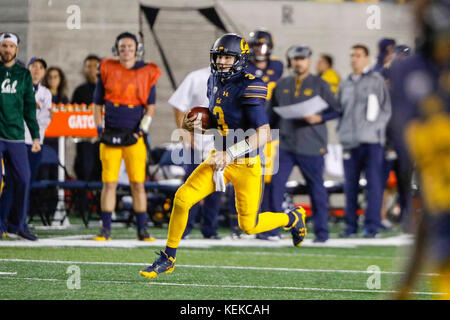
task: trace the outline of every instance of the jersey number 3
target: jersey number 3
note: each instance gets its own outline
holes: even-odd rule
[[[228,132],[228,126],[225,122],[224,114],[222,108],[219,106],[215,106],[213,110],[213,114],[217,117],[216,118],[218,125],[218,129],[220,133],[222,136],[226,136]]]

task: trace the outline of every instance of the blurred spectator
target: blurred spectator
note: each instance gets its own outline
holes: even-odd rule
[[[273,190],[271,200],[272,212],[282,212],[282,203],[284,199],[285,186],[294,166],[298,166],[307,184],[312,207],[314,232],[316,237],[315,242],[326,242],[329,236],[328,225],[328,195],[323,183],[324,163],[324,156],[326,152],[328,135],[325,122],[338,117],[339,106],[334,94],[330,91],[330,86],[320,77],[310,74],[311,59],[312,51],[307,46],[293,46],[287,51],[288,65],[293,70],[294,76],[289,76],[279,80],[274,90],[270,107],[285,106],[302,103],[302,108],[312,107],[318,96],[328,104],[328,108],[320,113],[306,116],[300,119],[284,119],[271,110],[270,126],[280,128],[279,169],[272,179]]]
[[[93,181],[101,181],[101,164],[99,156],[99,143],[96,138],[94,142],[92,139],[80,139],[80,141],[76,143],[76,155],[74,163],[74,171],[78,180]],[[98,65],[99,67],[100,59],[97,55],[89,55],[84,59],[83,66],[83,74],[85,78],[85,82],[77,87],[74,92],[72,98],[72,103],[90,105],[93,101],[93,95],[97,81]]]
[[[66,77],[64,73],[61,68],[54,66],[48,68],[44,78],[42,84],[49,89],[52,94],[52,103],[57,104],[61,103],[65,104],[69,102],[66,92],[67,92],[67,86]],[[42,165],[39,171],[38,178],[44,180],[58,180],[58,165],[50,164],[46,164]],[[58,153],[59,148],[58,145],[58,138],[47,138],[47,136],[44,140],[44,145],[52,148]]]
[[[383,157],[383,147],[385,143],[385,130],[391,114],[391,105],[389,91],[382,76],[378,73],[371,71],[369,67],[370,57],[366,46],[358,44],[352,47],[351,56],[351,66],[353,71],[340,87],[338,96],[342,109],[342,114],[338,128],[339,139],[344,149],[344,174],[345,178],[344,189],[346,198],[345,219],[346,226],[340,237],[353,237],[358,231],[357,215],[360,173],[364,171],[367,182],[367,206],[365,213],[363,236],[371,239],[377,235],[380,224],[380,218],[384,186],[382,181]]]
[[[173,106],[177,127],[181,128],[184,115],[192,108],[200,106],[208,108],[209,102],[207,95],[207,85],[208,79],[211,73],[210,68],[206,67],[189,73],[177,89],[170,98],[168,102]],[[218,218],[221,200],[221,192],[215,192],[205,198],[201,203],[195,204],[190,210],[187,226],[183,234],[183,239],[186,239],[193,228],[199,213],[202,212],[201,231],[204,238],[215,239],[221,239],[217,233],[218,225]],[[213,147],[213,136],[194,133],[182,130],[184,147],[183,151],[185,161],[184,165],[186,173],[184,178],[187,179],[203,160],[206,159]]]
[[[383,165],[383,185],[386,186],[391,170],[395,172],[397,182],[398,200],[400,207],[397,219],[402,221],[404,231],[409,232],[407,215],[412,212],[413,207],[412,200],[412,189],[411,187],[413,171],[413,166],[407,155],[399,148],[394,144],[395,134],[394,121],[393,121],[396,111],[395,105],[392,105],[392,116],[387,126],[386,133],[386,141]],[[391,56],[391,60],[387,62],[387,66],[382,74],[390,91],[392,98],[392,87],[390,81],[390,71],[392,65],[400,61],[410,55],[412,49],[407,46],[401,45],[395,47]],[[387,207],[383,206],[381,218],[381,229],[390,229],[392,226],[387,217]],[[389,192],[385,191],[383,204],[386,204]]]
[[[340,82],[340,78],[338,74],[333,68],[333,59],[330,55],[324,54],[322,54],[317,63],[316,68],[317,74],[322,77],[322,79],[326,81],[330,86],[331,91],[335,94],[337,94],[338,88]]]
[[[101,59],[95,55],[88,55],[83,62],[83,75],[85,79],[85,82],[77,87],[74,91],[72,98],[72,103],[80,104],[84,103],[88,105],[93,102],[93,94],[97,80],[98,74],[98,67]]]
[[[52,105],[52,96],[50,90],[41,84],[46,72],[47,64],[44,59],[34,57],[29,60],[28,67],[31,73],[37,106],[36,117],[38,121],[40,133],[40,143],[43,144],[46,128],[50,123],[53,116]],[[31,181],[35,180],[37,175],[42,155],[42,151],[31,153],[31,147],[32,141],[30,133],[27,127],[25,129],[25,143],[27,144],[31,173]]]
[[[53,66],[49,67],[42,83],[45,87],[49,88],[52,94],[52,102],[57,104],[61,103],[65,104],[69,102],[67,95],[67,84],[66,77],[62,69],[58,67]]]
[[[378,53],[376,65],[373,67],[373,71],[384,73],[383,69],[387,68],[392,59],[394,48],[396,44],[395,40],[390,38],[384,38],[379,41],[378,46]]]
[[[47,65],[44,59],[34,57],[28,62],[28,67],[31,73],[32,80],[36,103],[37,104],[36,115],[39,127],[40,142],[41,146],[43,143],[45,131],[51,120],[52,116],[52,97],[50,91],[40,83],[44,76]],[[7,220],[10,215],[14,217],[19,215],[17,206],[12,206],[14,197],[17,190],[14,180],[11,174],[7,174],[4,191],[0,200],[0,205],[2,208],[2,213],[3,219]],[[42,151],[32,152],[33,139],[27,126],[25,126],[25,140],[28,156],[28,162],[30,170],[30,186],[36,178],[42,156]],[[10,164],[6,161],[6,172],[11,173],[13,169]],[[28,213],[29,209],[29,195],[27,195],[27,208],[26,212]],[[26,224],[23,228],[27,228]]]

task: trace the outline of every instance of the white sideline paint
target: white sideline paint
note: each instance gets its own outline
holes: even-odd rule
[[[144,242],[131,239],[121,240],[99,241],[57,237],[57,238],[40,239],[37,241],[17,240],[7,241],[0,241],[0,247],[96,247],[119,248],[156,247],[165,247],[166,243],[166,239],[158,239],[153,242]],[[292,247],[292,239],[284,239],[277,241],[267,241],[255,239],[238,239],[224,238],[220,240],[200,239],[189,239],[181,240],[179,247],[194,248],[231,247],[262,247],[267,248]],[[311,247],[352,248],[359,246],[407,246],[412,244],[413,240],[412,236],[406,235],[401,235],[393,237],[377,239],[366,239],[362,238],[352,239],[331,239],[324,243],[317,244],[312,242],[312,239],[307,239],[303,242],[302,247]]]
[[[301,251],[297,251],[296,253],[280,252],[254,251],[234,251],[230,252],[226,252],[228,254],[251,255],[262,256],[260,255],[271,256],[298,257],[307,257],[334,258],[338,258],[345,257],[345,259],[388,259],[392,260],[401,259],[409,259],[409,257],[403,256],[373,256],[351,255],[339,255],[333,254],[311,253],[304,253]],[[192,249],[188,248],[182,251],[186,253],[211,254],[223,254],[223,251],[216,251],[212,250],[204,251]]]
[[[17,275],[17,272],[0,272],[0,275]]]
[[[242,266],[219,266],[197,265],[176,265],[176,267],[187,268],[219,269],[242,270],[269,271],[278,271],[301,272],[333,273],[342,273],[365,274],[369,273],[365,270],[343,270],[321,269],[312,269],[290,268],[278,268]],[[0,259],[0,262],[36,263],[58,264],[89,265],[111,265],[134,266],[148,266],[148,263],[133,263],[111,262],[100,262],[78,261],[45,260],[21,259]],[[380,274],[389,274],[396,275],[403,274],[403,272],[387,271],[380,271]],[[424,273],[423,276],[436,276],[439,274],[431,273]]]
[[[396,291],[386,290],[368,290],[350,289],[346,289],[318,288],[296,287],[261,286],[239,285],[225,285],[203,284],[198,284],[174,283],[152,282],[143,282],[119,281],[97,280],[83,280],[83,282],[101,283],[108,284],[129,284],[170,286],[193,287],[227,288],[250,289],[258,289],[281,290],[311,291],[334,292],[343,292],[366,293],[373,293],[377,294],[382,293],[389,294],[396,293]],[[18,278],[0,277],[0,279],[25,280],[34,281],[66,282],[68,280],[55,279],[33,278]],[[423,292],[411,292],[411,294],[418,295],[442,295],[445,293]]]

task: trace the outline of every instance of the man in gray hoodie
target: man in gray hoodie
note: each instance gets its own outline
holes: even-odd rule
[[[351,65],[353,72],[340,86],[338,97],[342,110],[342,114],[338,128],[339,139],[344,149],[344,172],[345,178],[344,189],[346,197],[345,219],[346,227],[340,237],[352,237],[358,232],[357,218],[359,182],[361,172],[364,171],[367,182],[367,206],[365,213],[363,236],[367,238],[372,238],[376,236],[379,227],[383,193],[382,167],[383,163],[383,147],[385,143],[386,127],[391,115],[391,104],[388,89],[382,76],[378,73],[374,72],[369,69],[370,58],[368,48],[363,45],[354,45],[351,51]]]

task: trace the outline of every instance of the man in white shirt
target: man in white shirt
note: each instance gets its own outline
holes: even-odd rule
[[[214,146],[213,139],[213,135],[193,134],[184,130],[181,130],[183,117],[191,109],[199,106],[208,108],[209,102],[207,95],[207,85],[208,79],[211,73],[210,68],[208,67],[190,72],[170,98],[168,102],[174,109],[175,120],[182,136],[184,149],[183,148],[185,172],[186,171],[185,179],[187,179],[199,164],[207,157]],[[220,239],[217,233],[218,225],[218,217],[221,192],[216,192],[205,198],[203,202],[192,207],[190,211],[188,223],[182,238],[186,238],[194,226],[195,220],[201,209],[203,216],[201,231],[205,239]]]
[[[40,143],[42,146],[45,134],[46,128],[50,123],[52,116],[52,95],[49,89],[45,87],[40,83],[46,73],[47,64],[44,59],[34,57],[30,59],[28,66],[32,79],[37,109],[36,110],[36,117],[39,125]],[[6,221],[9,216],[11,217],[17,215],[17,208],[12,207],[13,200],[16,189],[11,175],[5,175],[5,185],[4,192],[1,199],[0,205],[4,211],[3,217]],[[32,148],[33,140],[28,127],[24,124],[25,132],[25,142],[28,154],[28,161],[31,173],[30,186],[36,178],[41,161],[42,155],[42,147],[40,151],[36,152],[32,152]],[[6,164],[6,172],[12,172],[12,170]],[[27,205],[27,212],[29,209],[29,205]],[[34,236],[33,234],[29,233],[30,235]]]

